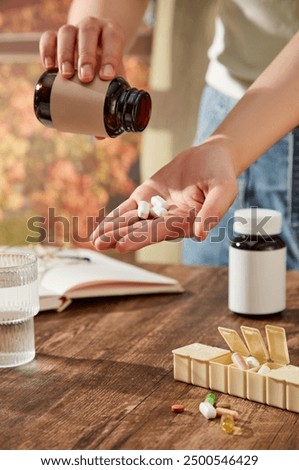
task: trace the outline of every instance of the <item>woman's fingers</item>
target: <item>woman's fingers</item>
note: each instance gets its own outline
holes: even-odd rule
[[[102,31],[103,23],[97,19],[92,17],[87,17],[82,20],[78,25],[78,34],[77,43],[78,51],[78,71],[79,79],[83,82],[88,82],[92,81],[95,75],[95,72],[97,60],[97,53],[99,41],[100,36]]]
[[[99,224],[90,237],[94,243],[98,237],[103,235],[109,227],[109,232],[111,231],[111,227],[115,226],[115,219],[119,219],[129,212],[137,209],[137,203],[132,197],[126,200],[115,209],[108,214]],[[110,225],[108,228],[108,223]]]
[[[115,247],[121,253],[132,251],[136,251],[146,246],[160,242],[167,239],[171,239],[180,238],[179,233],[171,230],[170,231],[169,222],[173,216],[168,217],[144,220],[139,226],[133,227],[116,242]]]
[[[56,65],[57,49],[56,51],[57,43],[57,33],[54,31],[47,31],[42,34],[40,39],[39,46],[41,61],[45,68],[48,70],[55,67]]]
[[[134,232],[146,226],[147,220],[139,220],[135,212],[134,221],[131,218],[131,225],[127,224],[119,225],[117,229],[112,230],[98,237],[95,241],[94,245],[96,249],[101,250],[106,250],[111,248],[115,248],[115,247],[119,240],[130,233],[134,236]]]
[[[72,25],[64,25],[59,29],[57,39],[57,57],[58,67],[60,72],[64,78],[70,78],[73,76],[75,69],[74,65],[75,55],[76,42],[77,38],[77,28]]]
[[[112,218],[106,217],[102,223],[99,229],[98,234],[94,242],[95,247],[102,250],[105,246],[105,249],[114,247],[116,242],[121,238],[119,235],[120,230],[125,227],[129,227],[139,221],[138,215],[136,210],[131,210],[118,217]]]
[[[70,24],[66,24],[61,27],[57,33],[54,31],[48,31],[42,34],[40,41],[40,54],[42,63],[47,70],[53,68],[57,65],[61,74],[65,78],[71,78],[77,68],[80,81],[87,83],[92,81],[98,69],[100,70],[99,74],[101,79],[106,80],[111,80],[121,68],[125,40],[122,28],[115,22],[108,20],[102,20],[92,17],[86,17],[76,26]]]
[[[210,230],[216,226],[220,221],[233,202],[237,194],[238,188],[236,180],[231,179],[231,180],[216,186],[209,191],[204,202],[202,207],[198,213],[194,223],[194,234],[198,239],[203,240],[206,238]]]
[[[125,41],[124,33],[120,26],[113,22],[109,21],[103,26],[102,35],[102,53],[100,73],[100,79],[112,79],[115,75],[121,66],[124,49]]]
[[[96,239],[95,247],[100,250],[111,248],[115,248],[122,252],[135,251],[146,246],[165,240],[175,240],[179,238],[190,237],[192,234],[192,228],[195,215],[195,211],[183,215],[182,213],[170,213],[163,217],[141,220],[136,217],[136,211],[127,215],[130,219],[130,223],[117,224],[117,230],[111,225],[111,231],[105,231],[103,235]]]

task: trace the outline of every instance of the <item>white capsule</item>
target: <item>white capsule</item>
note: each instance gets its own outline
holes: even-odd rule
[[[157,217],[157,216],[156,212],[155,212],[153,207],[150,207],[150,215],[155,218]]]
[[[271,371],[270,367],[265,364],[263,364],[258,371],[257,374],[261,375],[265,375],[269,373]]]
[[[214,419],[216,416],[216,410],[214,406],[211,403],[207,402],[201,402],[199,406],[199,410],[202,415],[207,419]]]
[[[152,206],[157,207],[162,207],[167,210],[169,206],[167,201],[165,199],[158,195],[154,196],[152,196],[151,201]]]
[[[252,368],[258,367],[260,366],[260,362],[256,358],[252,356],[247,356],[249,357],[245,358],[246,363]]]
[[[168,213],[167,209],[161,206],[153,206],[150,210],[150,214],[154,217],[163,217]]]
[[[146,201],[140,201],[138,204],[138,210],[137,208],[138,217],[142,219],[147,219],[149,215],[150,211],[150,204]]]

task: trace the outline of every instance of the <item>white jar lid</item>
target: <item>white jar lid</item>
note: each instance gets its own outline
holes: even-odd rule
[[[275,210],[259,208],[253,207],[244,209],[236,210],[234,214],[234,221],[233,228],[234,232],[241,234],[248,235],[253,235],[268,236],[278,234],[281,232],[282,226],[282,217],[280,212]]]

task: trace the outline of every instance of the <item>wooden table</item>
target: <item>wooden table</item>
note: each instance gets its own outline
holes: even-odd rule
[[[292,364],[299,366],[299,272],[288,272],[288,309],[281,315],[254,318],[234,315],[227,309],[227,270],[223,268],[151,265],[146,268],[175,277],[183,284],[186,290],[184,294],[158,295],[76,301],[63,313],[40,313],[36,318],[36,335],[37,357],[32,363],[13,369],[0,369],[0,449],[171,449],[299,449],[299,414],[226,395],[222,396],[240,413],[241,435],[227,435],[220,430],[219,419],[207,422],[197,410],[207,390],[173,380],[172,349],[195,342],[227,348],[217,330],[218,324],[237,329],[243,324],[263,329],[265,324],[272,323],[286,328]],[[169,408],[176,402],[184,403],[186,410],[183,414],[173,414]]]

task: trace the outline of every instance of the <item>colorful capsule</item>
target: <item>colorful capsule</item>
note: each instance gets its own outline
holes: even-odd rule
[[[227,402],[221,402],[220,400],[220,402],[216,404],[216,408],[220,407],[219,408],[231,409],[231,404]]]
[[[231,415],[227,414],[223,414],[221,417],[220,424],[221,429],[226,433],[231,434],[233,431],[235,426],[234,425],[234,419]]]
[[[216,410],[213,405],[209,402],[207,401],[205,401],[200,403],[199,408],[200,413],[207,419],[214,419],[216,416]]]
[[[232,416],[235,420],[239,418],[239,415],[237,411],[225,408],[220,407],[216,407],[216,413],[218,417],[223,416],[225,414]]]
[[[216,402],[216,395],[213,393],[208,393],[205,397],[204,402],[208,402],[212,405],[214,406]]]
[[[239,353],[236,352],[232,354],[231,358],[233,362],[239,369],[243,370],[247,370],[250,368],[247,363],[246,363],[244,359]]]

